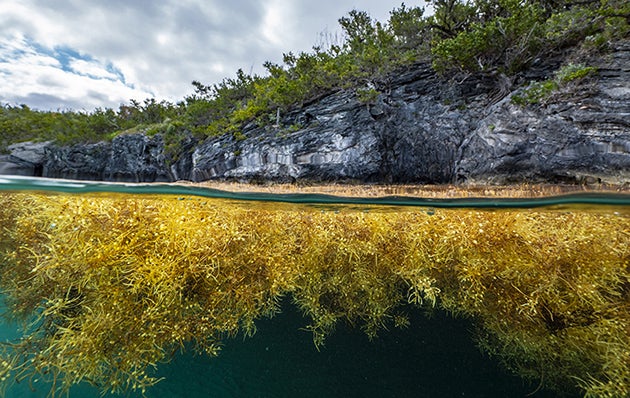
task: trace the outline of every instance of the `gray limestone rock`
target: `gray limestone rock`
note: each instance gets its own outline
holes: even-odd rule
[[[91,144],[80,144],[68,146],[49,145],[45,152],[45,159],[43,165],[43,177],[64,178],[84,180],[99,180],[123,182],[139,182],[172,181],[173,179],[165,161],[163,144],[160,136],[149,137],[141,133],[119,135],[111,142],[102,142]]]
[[[153,137],[149,137],[143,134],[135,133],[137,134],[126,134],[115,137],[112,142],[109,159],[103,170],[105,179],[109,181],[132,182],[163,182],[172,180],[171,174],[165,160],[164,149],[164,145],[161,136],[157,135]]]
[[[378,175],[381,162],[379,134],[367,108],[358,103],[350,92],[341,92],[324,99],[315,105],[289,116],[292,118],[306,118],[311,114],[311,124],[295,132],[283,127],[255,128],[245,132],[246,138],[240,141],[226,136],[208,140],[199,146],[192,155],[193,168],[190,179],[199,181],[216,178],[222,178],[252,181],[294,181],[299,179],[315,181],[348,180],[366,180]]]
[[[578,85],[569,93],[560,93],[557,98],[550,98],[546,103],[521,107],[510,102],[513,93],[502,101],[490,107],[475,129],[467,136],[462,148],[462,154],[456,166],[456,181],[505,183],[516,182],[558,182],[581,183],[598,182],[629,183],[630,177],[630,43],[618,43],[618,49],[607,59],[593,60],[591,65],[598,67],[598,76],[588,83]]]
[[[52,145],[47,148],[45,160],[43,164],[43,176],[47,177],[86,180],[105,180],[104,169],[108,161],[111,148],[111,143],[100,142],[93,144],[83,144],[68,146],[62,146]]]
[[[49,142],[23,142],[8,146],[10,154],[0,156],[0,174],[11,175],[36,176],[42,176],[43,173],[42,166],[45,159],[45,151],[52,144]]]

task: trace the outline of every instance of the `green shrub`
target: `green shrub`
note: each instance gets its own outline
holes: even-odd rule
[[[542,46],[540,35],[543,18],[543,9],[533,3],[511,0],[502,0],[497,2],[497,9],[492,11],[497,14],[487,20],[481,19],[470,23],[466,30],[460,31],[453,36],[435,42],[432,51],[434,57],[433,62],[434,67],[437,71],[442,72],[453,70],[478,72],[498,69],[505,73],[511,74],[522,69],[532,58]]]
[[[598,69],[594,67],[586,66],[582,64],[575,64],[569,63],[556,71],[553,78],[544,81],[532,83],[528,87],[524,89],[520,95],[513,95],[512,102],[519,105],[536,104],[546,102],[556,92],[563,88],[566,88],[571,82],[576,83],[588,76],[594,74]]]
[[[359,88],[356,90],[357,98],[362,104],[374,104],[379,96],[379,91],[372,87],[366,87],[364,88]]]
[[[559,84],[572,82],[573,81],[582,79],[590,75],[594,74],[597,70],[597,68],[583,65],[584,64],[577,64],[569,63],[558,70],[555,74],[555,79]]]
[[[558,89],[558,83],[554,80],[545,80],[547,81],[533,83],[523,90],[521,95],[514,95],[512,98],[512,102],[519,105],[536,104],[542,102],[546,99],[550,97],[553,92]]]

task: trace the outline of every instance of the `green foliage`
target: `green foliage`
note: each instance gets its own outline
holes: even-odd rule
[[[628,33],[628,20],[630,12],[627,2],[617,1],[594,1],[578,2],[529,0],[470,1],[444,0],[432,2],[436,10],[431,22],[437,34],[433,39],[432,51],[434,68],[442,72],[462,71],[467,72],[489,71],[497,69],[506,74],[512,74],[523,69],[536,57],[546,52],[582,43],[588,38],[601,48],[609,40],[625,37]]]
[[[376,101],[378,97],[379,93],[376,89],[372,87],[367,87],[369,88],[358,88],[356,91],[357,95],[357,99],[362,103],[365,104],[374,104]]]
[[[408,8],[403,3],[400,7],[391,11],[388,25],[396,41],[395,45],[399,50],[423,53],[428,54],[428,41],[425,36],[429,33],[428,23],[424,16],[424,9],[418,7]]]
[[[515,94],[512,98],[512,102],[519,105],[537,104],[549,98],[554,91],[559,87],[555,80],[547,80],[540,82],[535,82],[523,90],[522,94],[519,95]]]
[[[176,120],[166,119],[163,123],[159,123],[147,126],[143,129],[148,136],[160,135],[164,144],[164,153],[167,162],[172,163],[176,162],[179,158],[182,147],[185,143],[185,142],[191,138],[191,134],[181,120]]]
[[[583,6],[574,6],[562,11],[554,13],[546,22],[546,39],[555,45],[560,47],[578,44],[585,41],[587,45],[592,45],[603,50],[610,41],[626,37],[629,32],[630,7],[627,2],[617,0],[585,2]]]
[[[147,99],[142,103],[132,100],[130,105],[122,105],[117,112],[111,109],[104,109],[98,108],[91,113],[70,111],[39,111],[30,109],[27,105],[17,106],[5,106],[0,108],[0,130],[2,134],[0,140],[0,152],[5,151],[7,146],[13,143],[27,141],[54,141],[60,144],[71,144],[79,142],[93,142],[110,139],[121,131],[148,125],[161,123],[168,118],[177,118],[180,108],[164,101],[159,103],[152,99]]]
[[[581,64],[575,64],[569,63],[554,73],[554,78],[539,82],[534,82],[524,89],[520,95],[514,95],[511,102],[521,105],[544,103],[551,98],[553,94],[561,90],[569,87],[571,82],[574,85],[588,76],[596,73],[597,69],[593,67],[588,67]]]
[[[435,35],[437,40],[452,38],[456,36],[461,32],[466,30],[475,19],[476,15],[478,15],[477,10],[473,3],[465,1],[455,0],[436,0],[427,2],[433,5],[434,14],[428,21]]]
[[[186,126],[195,136],[200,137],[219,135],[226,133],[232,133],[237,127],[233,119],[233,114],[244,107],[253,94],[254,86],[260,78],[253,76],[249,76],[239,69],[235,78],[227,78],[218,84],[211,86],[205,86],[197,81],[193,81],[196,93],[186,99],[185,111],[183,119]]]
[[[117,115],[123,127],[132,127],[141,124],[148,124],[161,123],[167,118],[177,117],[178,111],[177,107],[166,101],[158,102],[153,98],[149,99],[146,99],[141,103],[135,100],[131,100],[129,105],[121,105]]]
[[[241,132],[239,131],[237,131],[233,133],[233,136],[235,140],[240,141],[245,140],[247,137]]]
[[[290,133],[296,132],[302,129],[303,127],[301,124],[297,123],[296,123],[289,126],[286,131],[289,133]]]
[[[510,74],[521,69],[529,61],[541,46],[540,40],[542,16],[542,9],[534,4],[524,4],[518,0],[501,0],[495,3],[495,7],[483,13],[481,3],[476,11],[480,13],[477,19],[471,22],[471,18],[467,16],[467,28],[453,36],[436,42],[433,48],[434,59],[433,63],[436,70],[444,72],[452,68],[463,71],[485,71],[497,69]]]
[[[585,78],[587,76],[591,75],[597,71],[597,68],[593,67],[588,67],[582,64],[577,64],[569,63],[558,70],[555,74],[555,79],[559,84],[566,83]]]

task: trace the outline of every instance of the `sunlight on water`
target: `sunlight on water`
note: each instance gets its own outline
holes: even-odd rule
[[[573,396],[622,396],[630,394],[630,196],[623,192],[567,192],[552,188],[528,196],[522,187],[500,191],[504,197],[471,197],[468,192],[451,188],[437,196],[425,189],[406,196],[384,187],[380,195],[351,196],[338,194],[347,188],[320,192],[259,188],[227,190],[193,186],[112,184],[5,177],[0,182],[0,281],[9,317],[1,329],[6,344],[0,369],[9,396],[39,397],[49,390],[60,393],[71,387],[71,398],[93,396],[101,390],[150,397],[331,396],[522,396],[535,391],[540,398],[563,390]]]

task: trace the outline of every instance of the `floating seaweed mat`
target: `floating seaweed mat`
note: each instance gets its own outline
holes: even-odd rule
[[[307,318],[305,328],[312,332],[314,344],[320,348],[341,321],[362,329],[371,339],[393,327],[407,328],[409,306],[470,318],[479,327],[475,334],[479,346],[517,374],[550,390],[573,391],[592,397],[622,397],[630,395],[630,210],[626,207],[587,207],[571,206],[505,210],[401,208],[370,206],[355,207],[249,203],[186,196],[90,195],[48,195],[26,192],[0,193],[0,284],[11,318],[25,323],[24,337],[4,347],[0,368],[3,382],[36,378],[52,381],[52,395],[65,392],[73,385],[87,380],[105,392],[143,391],[160,380],[152,371],[158,363],[168,361],[174,351],[189,346],[210,355],[218,355],[223,339],[240,334],[249,336],[256,332],[256,320],[279,313],[279,300],[292,301]]]

